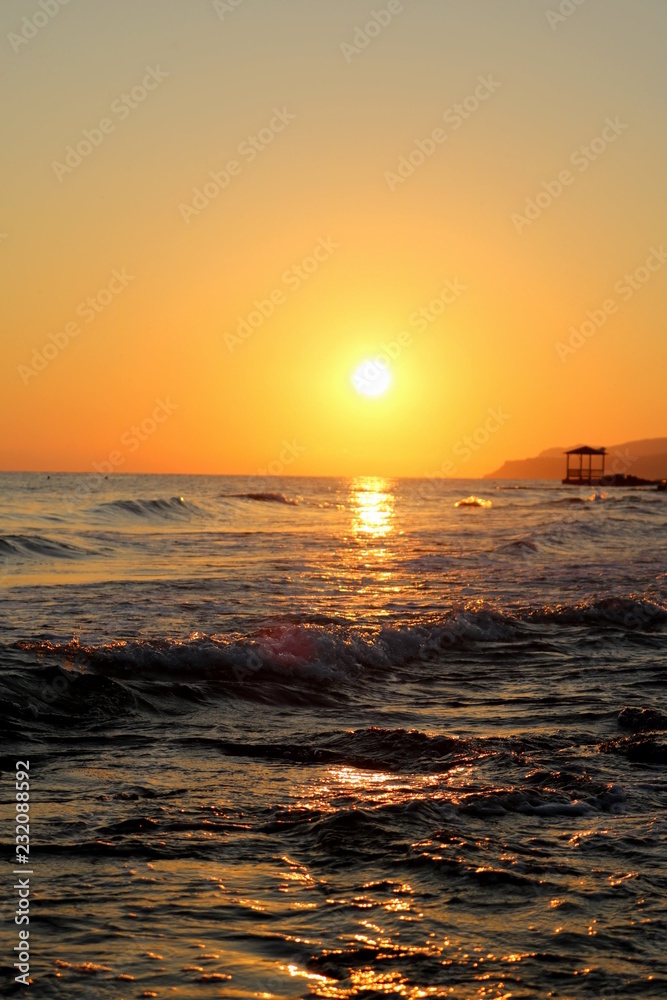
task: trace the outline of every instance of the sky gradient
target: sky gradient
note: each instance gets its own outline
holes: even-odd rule
[[[506,460],[581,441],[600,444],[665,434],[667,208],[664,195],[667,8],[662,0],[586,0],[582,3],[505,0],[377,0],[276,0],[102,2],[5,0],[0,10],[3,153],[1,165],[0,270],[3,291],[0,468],[7,469],[325,475],[483,475]],[[357,394],[350,378],[360,363],[385,355],[392,387],[375,400]]]

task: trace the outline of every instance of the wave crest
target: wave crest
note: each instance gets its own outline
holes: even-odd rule
[[[95,554],[93,550],[69,543],[58,541],[39,535],[22,535],[0,535],[0,559],[5,558],[28,557],[37,558],[42,557],[60,559],[76,559]]]
[[[222,497],[229,498],[243,499],[257,502],[282,504],[292,506],[297,506],[303,501],[303,497],[288,497],[286,494],[277,492],[253,492],[249,493],[221,494]]]
[[[183,497],[171,497],[171,498],[141,499],[119,499],[101,503],[94,509],[101,513],[122,516],[130,516],[144,518],[154,517],[165,518],[178,517],[182,518],[187,517],[198,510],[196,505],[185,501]]]

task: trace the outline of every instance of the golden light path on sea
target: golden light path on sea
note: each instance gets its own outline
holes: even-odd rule
[[[381,478],[362,477],[352,481],[350,489],[350,505],[352,512],[352,528],[355,536],[369,536],[373,539],[386,538],[394,529],[394,509],[395,499],[389,481]]]

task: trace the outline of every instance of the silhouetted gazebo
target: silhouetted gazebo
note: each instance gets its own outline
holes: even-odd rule
[[[594,448],[587,446],[582,446],[566,452],[567,460],[567,466],[566,477],[563,481],[564,484],[588,484],[599,483],[604,477],[604,472],[606,448]],[[579,464],[571,467],[570,456],[579,456]],[[593,465],[593,456],[601,456],[601,464]],[[588,464],[584,463],[584,456],[588,456]]]

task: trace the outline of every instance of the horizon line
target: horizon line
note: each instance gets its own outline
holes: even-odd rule
[[[406,475],[379,473],[339,474],[286,474],[221,472],[222,473],[190,472],[143,472],[117,471],[110,473],[100,473],[95,471],[57,470],[44,469],[40,470],[0,469],[0,475],[28,475],[51,476],[55,475],[78,476],[92,476],[108,480],[112,478],[135,476],[185,476],[272,479],[348,479],[369,478],[429,480],[442,479],[455,481],[500,478],[504,479],[508,477],[493,477],[489,475],[465,476],[448,476],[444,474]]]

